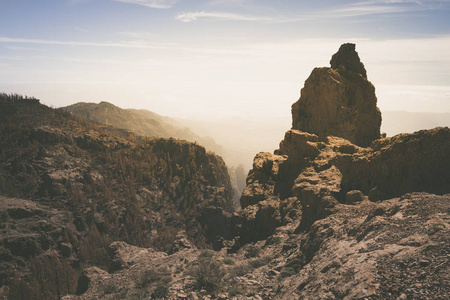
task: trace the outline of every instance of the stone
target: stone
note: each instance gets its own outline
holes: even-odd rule
[[[280,168],[286,160],[286,156],[282,155],[276,155],[262,151],[255,156],[252,169],[247,178],[247,185],[242,194],[240,200],[241,207],[244,209],[248,206],[265,200],[275,195],[275,183],[279,175]]]
[[[357,190],[353,190],[348,192],[347,191],[346,198],[346,204],[353,204],[359,202],[360,202],[364,199],[364,195],[361,191]]]
[[[217,299],[226,300],[224,299],[229,299],[229,297],[228,293],[220,293],[217,295]]]
[[[190,241],[188,239],[186,232],[183,230],[179,232],[178,233],[174,242],[173,243],[170,253],[174,253],[180,251],[184,249],[190,249],[194,248],[194,247]]]
[[[364,66],[360,61],[354,44],[344,44],[332,58],[331,63],[331,68],[315,68],[306,81],[299,100],[292,105],[292,128],[302,131],[318,135],[319,137],[334,136],[342,137],[359,146],[366,147],[373,141],[380,138],[381,112],[376,106],[377,100],[374,87],[367,79],[367,75]]]
[[[65,257],[70,257],[72,254],[73,248],[71,244],[69,243],[62,243],[60,244],[60,248],[61,254]]]
[[[81,295],[85,293],[91,286],[91,283],[94,282],[97,284],[106,280],[110,278],[111,277],[108,272],[105,271],[97,267],[92,267],[85,269],[80,277],[79,277],[77,286],[76,295]]]

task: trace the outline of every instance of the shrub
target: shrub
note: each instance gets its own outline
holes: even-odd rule
[[[223,261],[224,264],[229,265],[234,265],[235,263],[235,261],[233,259],[229,258],[224,258]]]
[[[282,237],[280,236],[273,236],[269,237],[266,241],[266,245],[277,245],[281,244],[282,240]]]
[[[249,264],[249,265],[255,269],[261,267],[270,263],[271,259],[269,256],[265,256],[265,257],[255,259],[250,261]]]
[[[156,288],[152,293],[151,295],[151,299],[166,299],[168,295],[169,291],[168,287],[165,285],[161,285],[157,287]]]
[[[220,262],[216,260],[212,257],[199,257],[197,261],[193,265],[188,268],[187,273],[196,279],[196,283],[198,288],[203,288],[209,291],[215,290],[219,285],[225,273],[222,267]]]
[[[171,281],[171,277],[169,273],[157,270],[153,268],[144,271],[140,278],[136,281],[136,286],[139,288],[145,288],[149,286],[153,283],[167,284]]]
[[[206,257],[206,258],[210,258],[214,256],[215,254],[216,253],[212,250],[206,249],[207,250],[203,250],[199,255],[199,258]]]
[[[232,278],[238,276],[238,277],[243,276],[248,273],[252,270],[252,267],[248,264],[242,264],[235,266],[231,271],[229,275]]]
[[[260,248],[254,245],[248,245],[245,252],[245,256],[246,258],[257,257],[259,255],[260,249]]]

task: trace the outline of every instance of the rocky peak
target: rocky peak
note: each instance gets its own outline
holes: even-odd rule
[[[330,62],[331,68],[338,70],[341,74],[346,72],[341,71],[346,71],[349,73],[354,73],[362,75],[365,78],[367,78],[367,74],[363,64],[360,60],[358,53],[355,50],[355,44],[350,43],[346,43],[341,45],[337,53],[334,54]]]
[[[361,62],[353,44],[343,44],[337,53],[332,56],[331,63],[331,68],[315,68],[306,81],[299,100],[292,105],[293,129],[315,134],[322,138],[329,136],[336,136],[346,139],[359,146],[366,147],[373,141],[380,138],[381,114],[376,105],[377,101],[374,86],[367,79],[366,70]]]

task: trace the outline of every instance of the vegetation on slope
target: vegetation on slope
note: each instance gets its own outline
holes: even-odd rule
[[[170,252],[172,243],[178,231],[184,229],[192,241],[200,247],[207,244],[203,234],[204,229],[196,218],[204,207],[217,206],[232,212],[235,208],[230,181],[226,167],[221,158],[207,151],[200,145],[173,139],[152,139],[137,137],[128,132],[126,139],[103,131],[96,125],[85,120],[81,120],[64,111],[52,109],[40,104],[38,100],[14,95],[0,94],[0,196],[28,199],[49,208],[65,212],[67,224],[60,224],[59,233],[45,234],[46,244],[36,239],[32,252],[18,255],[9,246],[10,235],[5,234],[0,243],[0,247],[8,251],[12,264],[25,260],[26,267],[18,267],[16,275],[28,274],[24,282],[11,279],[15,275],[0,271],[3,284],[11,286],[11,293],[20,292],[27,298],[58,298],[61,293],[71,292],[70,283],[66,284],[67,288],[63,290],[60,282],[46,278],[56,274],[33,273],[33,260],[38,264],[44,264],[46,260],[41,260],[42,254],[62,260],[60,265],[67,269],[66,264],[77,275],[85,265],[97,265],[108,269],[111,263],[107,254],[109,244],[113,241],[120,240],[131,244]],[[66,257],[61,255],[61,249],[67,246],[72,250]],[[5,233],[9,230],[3,227]]]

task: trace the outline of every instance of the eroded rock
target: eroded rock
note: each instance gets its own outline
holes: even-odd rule
[[[331,60],[331,68],[315,68],[306,81],[299,100],[292,105],[292,129],[298,130],[315,134],[322,138],[331,135],[344,138],[359,146],[368,147],[372,141],[380,138],[381,113],[376,105],[377,101],[374,87],[367,79],[366,70],[361,62],[353,44],[343,44]]]

